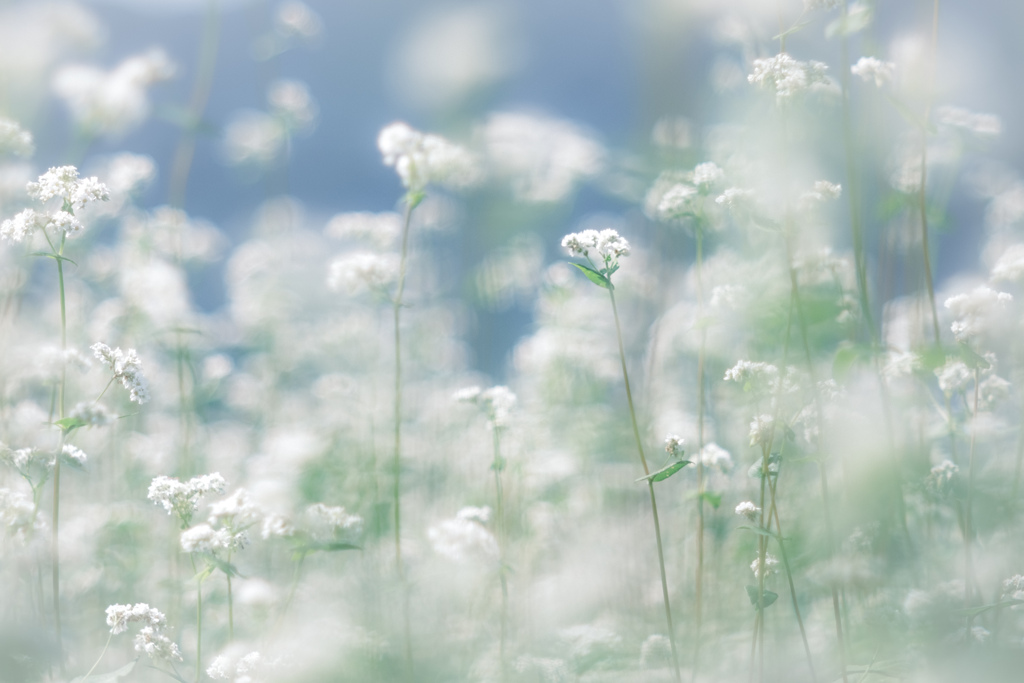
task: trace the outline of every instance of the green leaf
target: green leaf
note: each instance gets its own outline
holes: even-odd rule
[[[933,345],[917,351],[923,370],[929,373],[942,366],[946,363],[947,351],[940,346]]]
[[[490,469],[494,471],[499,472],[504,471],[507,462],[505,458],[499,456],[495,458],[491,465]]]
[[[856,9],[852,12],[831,22],[826,28],[825,33],[826,38],[832,38],[838,35],[845,36],[861,31],[869,25],[873,17],[873,13],[867,6],[860,9]]]
[[[757,610],[759,607],[758,603],[759,591],[758,587],[753,585],[747,585],[745,588],[751,603]],[[778,594],[772,591],[765,589],[763,592],[763,606],[767,607],[773,604],[778,598]]]
[[[41,256],[53,259],[57,261],[66,261],[76,266],[77,268],[77,263],[69,258],[61,255],[50,252],[40,251],[38,252],[32,252],[31,255],[37,256]]]
[[[668,465],[657,471],[635,480],[637,482],[644,481],[648,481],[652,483],[662,481],[672,476],[687,465],[692,464],[692,462],[687,460],[679,460]]]
[[[590,281],[599,286],[609,290],[613,289],[611,282],[605,275],[588,266],[577,263],[570,263],[574,266],[581,270]]]
[[[756,527],[748,525],[742,525],[735,528],[742,530],[747,530],[759,535],[774,538],[777,536],[774,533],[768,530],[761,527]]]
[[[788,29],[772,37],[772,41],[777,41],[792,34],[795,34],[811,23],[808,20],[803,22],[799,22]]]
[[[967,344],[960,342],[958,345],[958,350],[962,361],[970,368],[976,370],[988,370],[992,365],[982,356],[969,347]]]
[[[138,662],[137,658],[121,668],[111,672],[86,676],[82,676],[72,679],[71,683],[114,683],[130,673]]]
[[[80,427],[88,425],[88,422],[79,418],[68,417],[54,422],[53,424],[58,427],[66,434]]]
[[[362,547],[351,543],[338,541],[332,542],[311,542],[313,541],[297,545],[294,553],[307,554],[319,551],[328,552],[332,552],[348,550],[362,550]]]
[[[841,384],[845,384],[849,378],[853,367],[857,362],[863,360],[867,355],[865,347],[854,345],[847,345],[838,349],[834,358],[832,368],[832,375],[834,380]]]
[[[965,609],[957,610],[957,614],[969,617],[974,617],[988,611],[1021,604],[1024,604],[1024,600],[1012,598],[995,603]]]
[[[706,491],[701,493],[699,497],[709,503],[714,509],[718,509],[721,503],[722,497],[721,493]]]

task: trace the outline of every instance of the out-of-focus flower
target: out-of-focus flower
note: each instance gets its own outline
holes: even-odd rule
[[[31,157],[35,150],[31,133],[25,130],[15,121],[0,117],[0,156],[14,155],[24,157]]]
[[[176,513],[184,526],[188,526],[201,498],[212,492],[222,493],[227,483],[220,474],[216,472],[210,474],[194,477],[187,482],[182,482],[174,478],[163,476],[159,476],[153,479],[148,490],[148,499],[153,502],[162,506],[169,514]]]
[[[770,554],[765,554],[763,565],[765,576],[773,574],[777,572],[778,559]],[[755,578],[760,579],[761,577],[761,557],[753,561],[750,566],[751,570],[754,574]]]
[[[780,103],[805,92],[825,89],[831,84],[825,74],[827,67],[824,63],[816,61],[800,62],[786,53],[781,53],[771,58],[755,59],[753,63],[753,73],[748,76],[748,81],[765,89],[774,91]]]
[[[940,126],[956,129],[982,137],[993,137],[999,135],[1002,129],[999,117],[991,114],[976,113],[960,107],[945,105],[936,107],[934,114],[936,123]]]
[[[934,370],[940,389],[948,396],[965,391],[968,385],[972,381],[974,374],[963,361],[953,357],[949,357],[944,365]]]
[[[895,74],[895,63],[883,61],[873,57],[861,57],[856,64],[851,67],[851,73],[857,76],[867,83],[873,81],[877,88],[881,88],[893,82]]]
[[[743,501],[737,505],[734,511],[737,515],[746,517],[752,520],[756,514],[760,512],[761,508],[757,506],[751,501]]]
[[[383,212],[379,213],[365,212],[350,212],[335,214],[328,222],[324,230],[325,235],[338,239],[366,241],[379,248],[383,249],[391,247],[400,234],[402,227],[402,217],[394,212]]]
[[[950,327],[958,341],[967,341],[989,329],[1006,305],[1013,300],[1012,295],[994,290],[985,286],[979,286],[970,292],[956,295],[947,299],[944,303],[945,308],[949,309],[956,318]]]
[[[476,184],[482,175],[477,158],[464,148],[436,135],[422,133],[401,122],[395,122],[382,129],[378,137],[378,145],[385,165],[394,167],[405,187],[412,193],[422,192],[430,183],[454,188],[464,188]]]
[[[516,395],[506,386],[495,386],[482,391],[480,387],[473,386],[465,388],[456,392],[454,396],[455,400],[462,402],[472,403],[480,407],[487,416],[489,429],[501,429],[509,426],[511,412],[517,401]]]
[[[399,257],[394,254],[378,254],[370,252],[352,252],[338,257],[331,263],[328,279],[328,286],[335,291],[341,291],[354,295],[366,290],[382,293],[399,278]]]
[[[78,126],[89,134],[108,137],[119,137],[133,130],[148,117],[150,110],[147,88],[157,82],[172,78],[176,68],[162,49],[154,48],[144,53],[127,58],[111,71],[105,72],[92,66],[78,65],[67,66],[58,71],[53,80],[54,91],[67,105]]]
[[[428,536],[435,552],[456,562],[465,563],[476,561],[492,562],[498,560],[499,552],[497,541],[491,532],[484,527],[481,518],[481,509],[489,512],[489,508],[463,508],[454,519],[447,520],[429,528]]]
[[[558,202],[566,198],[578,182],[597,176],[604,170],[606,151],[593,135],[572,122],[543,115],[520,112],[498,112],[491,115],[478,133],[486,152],[489,165],[496,176],[510,180],[517,198],[531,202]]]
[[[280,119],[267,113],[255,110],[242,110],[235,113],[224,129],[222,143],[223,151],[226,161],[232,165],[250,165],[258,167],[266,167],[278,159],[283,151],[287,137],[287,132]]]
[[[271,113],[279,118],[289,132],[301,132],[309,130],[312,126],[318,114],[318,107],[306,84],[300,81],[287,79],[283,79],[272,82],[268,87],[267,98]]]

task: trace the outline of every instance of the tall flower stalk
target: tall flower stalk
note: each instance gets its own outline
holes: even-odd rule
[[[680,460],[654,473],[650,471],[644,452],[635,410],[626,362],[620,322],[611,277],[619,268],[618,258],[629,254],[629,243],[611,228],[599,231],[591,230],[568,234],[561,243],[574,256],[581,256],[587,260],[587,264],[573,263],[592,282],[606,289],[609,293],[615,324],[620,359],[633,433],[644,476],[638,480],[647,482],[657,546],[663,601],[675,679],[681,682],[681,677],[664,557],[664,553],[654,483],[667,478],[689,463]],[[599,264],[590,258],[591,251],[599,260]]]

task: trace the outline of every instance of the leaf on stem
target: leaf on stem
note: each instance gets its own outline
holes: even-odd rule
[[[698,497],[702,499],[710,504],[714,509],[718,509],[721,503],[722,498],[722,494],[720,493],[708,491],[704,491]]]
[[[761,608],[758,597],[759,590],[757,586],[751,585],[747,585],[745,588],[752,605],[757,609]],[[763,607],[767,607],[773,604],[778,598],[778,594],[770,590],[764,589],[763,594]]]
[[[595,284],[606,289],[612,290],[614,288],[609,278],[602,273],[586,265],[577,263],[570,263],[574,266],[581,270],[588,279]]]
[[[647,481],[652,483],[662,481],[672,476],[687,465],[692,464],[692,462],[687,460],[679,460],[668,465],[655,472],[639,478],[635,480],[636,482]]]
[[[777,538],[775,533],[761,527],[757,527],[748,525],[743,525],[736,527],[739,530],[747,530],[752,532],[758,535],[764,536],[772,538]]]
[[[78,428],[90,424],[81,418],[69,417],[54,422],[53,424],[61,429],[66,435]]]

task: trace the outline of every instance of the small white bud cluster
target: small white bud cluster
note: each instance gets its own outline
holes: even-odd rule
[[[617,267],[619,257],[629,255],[630,251],[630,246],[627,240],[619,235],[616,230],[610,228],[599,230],[588,229],[577,233],[570,233],[563,238],[561,246],[567,249],[570,255],[589,257],[592,251],[601,258],[606,269]]]
[[[82,450],[71,444],[65,444],[62,451],[62,454],[75,463],[81,466],[84,466],[87,460],[87,455]]]
[[[13,155],[24,157],[30,157],[34,152],[33,138],[30,132],[26,131],[15,121],[0,117],[0,156]]]
[[[683,439],[677,435],[668,435],[665,440],[665,451],[675,458],[681,458],[685,452],[684,443],[684,439]]]
[[[873,81],[877,88],[881,88],[891,83],[895,76],[895,63],[880,60],[874,57],[861,57],[856,64],[851,67],[851,73],[866,82]]]
[[[182,482],[173,477],[159,476],[153,479],[148,491],[149,500],[164,507],[168,514],[175,513],[185,526],[189,523],[193,514],[198,508],[198,503],[202,497],[212,492],[222,493],[226,486],[226,481],[218,472],[195,477],[186,482]]]
[[[744,501],[737,505],[735,509],[735,514],[746,517],[751,520],[761,511],[761,508],[757,506],[751,501]]]
[[[379,134],[378,145],[385,165],[394,166],[404,186],[411,192],[422,192],[428,184],[437,184],[454,188],[463,188],[473,185],[480,179],[481,173],[478,161],[468,150],[437,135],[421,133],[402,122],[396,122],[385,127]]]
[[[480,562],[490,562],[498,559],[499,549],[495,537],[484,525],[490,517],[490,508],[466,507],[459,511],[455,518],[447,520],[429,528],[428,537],[435,551],[442,556],[459,563]]]
[[[127,630],[130,623],[140,622],[144,625],[134,639],[134,647],[137,652],[144,653],[154,659],[173,660],[183,660],[178,647],[162,633],[167,620],[163,613],[145,603],[138,603],[134,605],[111,604],[106,610],[106,622],[114,636]]]
[[[343,506],[328,506],[322,503],[315,503],[307,508],[304,515],[308,532],[314,540],[322,542],[335,540],[340,537],[349,538],[361,534],[363,526],[363,520],[361,516],[347,513]]]
[[[764,572],[766,577],[777,572],[778,559],[770,554],[765,553],[764,562]],[[751,569],[757,579],[761,579],[761,560],[759,558],[754,560],[750,566]]]
[[[142,373],[142,364],[134,349],[129,349],[126,354],[119,347],[112,350],[105,344],[97,342],[90,347],[94,352],[96,358],[106,364],[114,374],[114,378],[120,380],[125,389],[130,391],[130,400],[142,404],[149,400],[148,382]]]
[[[56,197],[62,200],[61,207],[51,212],[41,212],[28,208],[0,224],[0,239],[10,242],[20,242],[38,229],[51,229],[70,235],[78,232],[84,227],[74,214],[74,209],[83,207],[90,202],[109,199],[109,189],[94,177],[79,179],[77,169],[73,166],[65,166],[51,168],[35,182],[27,183],[28,196],[44,203]]]
[[[802,62],[795,59],[785,52],[770,58],[755,59],[753,63],[753,73],[748,76],[748,81],[763,88],[775,91],[777,99],[780,103],[801,93],[827,86],[829,82],[825,74],[827,67],[824,63],[816,61]]]
[[[492,429],[501,429],[509,426],[511,412],[517,401],[516,395],[506,386],[501,385],[482,390],[479,386],[468,387],[457,391],[453,397],[456,401],[472,403],[480,407],[488,417],[488,427]]]
[[[381,254],[360,251],[344,254],[331,262],[327,285],[334,291],[344,291],[352,296],[365,290],[382,292],[398,279],[400,266],[399,257],[394,254]]]

